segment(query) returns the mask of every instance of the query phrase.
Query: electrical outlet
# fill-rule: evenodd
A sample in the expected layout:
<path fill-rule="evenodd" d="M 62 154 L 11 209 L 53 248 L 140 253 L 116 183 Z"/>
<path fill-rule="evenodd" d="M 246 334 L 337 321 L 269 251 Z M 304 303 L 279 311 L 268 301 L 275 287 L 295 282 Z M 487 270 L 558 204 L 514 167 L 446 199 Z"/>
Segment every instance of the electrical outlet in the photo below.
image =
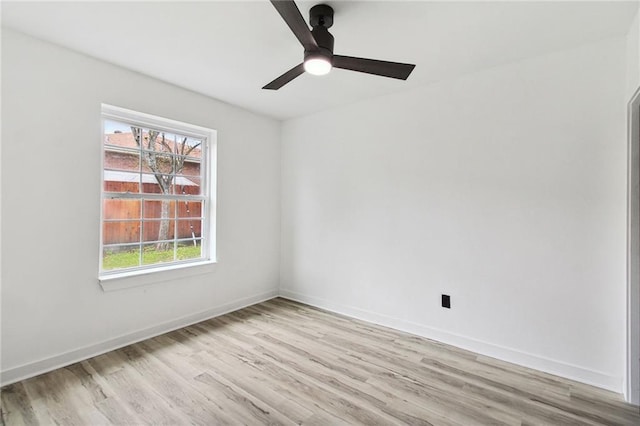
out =
<path fill-rule="evenodd" d="M 442 294 L 442 307 L 451 309 L 451 304 L 450 297 L 449 295 Z"/>

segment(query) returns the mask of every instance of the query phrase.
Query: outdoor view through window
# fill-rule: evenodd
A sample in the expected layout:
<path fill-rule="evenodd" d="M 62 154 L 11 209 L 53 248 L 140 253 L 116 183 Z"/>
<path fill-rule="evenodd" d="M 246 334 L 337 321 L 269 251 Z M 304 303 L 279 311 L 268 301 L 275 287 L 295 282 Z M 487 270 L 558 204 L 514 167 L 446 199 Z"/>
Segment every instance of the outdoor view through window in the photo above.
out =
<path fill-rule="evenodd" d="M 204 166 L 207 138 L 166 131 L 140 125 L 133 122 L 118 121 L 103 117 L 104 140 L 103 145 L 102 253 L 101 272 L 106 273 L 155 268 L 169 264 L 186 263 L 206 259 L 207 198 Z"/>

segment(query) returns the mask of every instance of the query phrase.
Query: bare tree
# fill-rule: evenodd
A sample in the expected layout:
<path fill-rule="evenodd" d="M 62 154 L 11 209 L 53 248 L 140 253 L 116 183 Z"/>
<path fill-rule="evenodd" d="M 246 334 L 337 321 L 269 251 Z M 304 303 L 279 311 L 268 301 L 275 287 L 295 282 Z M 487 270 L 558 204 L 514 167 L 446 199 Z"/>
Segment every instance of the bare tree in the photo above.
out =
<path fill-rule="evenodd" d="M 191 145 L 187 144 L 188 138 L 183 137 L 181 142 L 175 141 L 167 142 L 164 132 L 150 130 L 145 134 L 141 128 L 132 126 L 131 130 L 137 145 L 142 149 L 141 153 L 146 164 L 154 175 L 162 194 L 171 194 L 172 186 L 175 176 L 183 171 L 185 158 L 195 149 L 200 146 L 200 142 Z M 157 250 L 170 250 L 170 243 L 163 240 L 168 240 L 170 225 L 170 201 L 164 199 L 161 203 L 161 219 L 158 236 Z"/>

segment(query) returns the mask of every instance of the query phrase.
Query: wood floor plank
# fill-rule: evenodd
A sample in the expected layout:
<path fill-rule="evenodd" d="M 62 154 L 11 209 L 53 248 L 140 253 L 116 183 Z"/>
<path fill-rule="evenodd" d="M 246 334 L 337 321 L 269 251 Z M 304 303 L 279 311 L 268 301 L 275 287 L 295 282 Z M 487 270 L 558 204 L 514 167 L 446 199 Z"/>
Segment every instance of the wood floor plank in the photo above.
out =
<path fill-rule="evenodd" d="M 352 378 L 345 374 L 338 378 L 334 373 L 337 369 L 332 365 L 301 363 L 296 362 L 296 358 L 299 358 L 301 354 L 297 351 L 291 351 L 290 348 L 271 339 L 265 339 L 265 344 L 277 351 L 279 346 L 289 351 L 291 355 L 283 355 L 283 352 L 276 353 L 263 349 L 263 353 L 274 359 L 283 356 L 284 363 L 292 370 L 314 380 L 322 386 L 326 386 L 331 392 L 339 393 L 346 398 L 356 401 L 363 401 L 375 408 L 379 412 L 390 416 L 395 420 L 399 420 L 405 424 L 426 425 L 432 424 L 429 420 L 438 414 L 427 410 L 422 410 L 417 406 L 413 406 L 405 400 L 399 401 L 394 404 L 388 404 L 389 393 L 375 388 L 369 385 L 366 379 L 362 381 Z M 308 354 L 301 359 L 310 359 L 313 355 Z M 257 337 L 266 338 L 265 334 Z"/>
<path fill-rule="evenodd" d="M 255 336 L 264 341 L 269 341 L 281 346 L 299 357 L 313 361 L 319 358 L 323 359 L 316 368 L 323 371 L 327 376 L 319 378 L 328 383 L 341 383 L 330 376 L 334 371 L 340 371 L 343 369 L 336 363 L 341 362 L 336 355 L 332 356 L 325 352 L 322 357 L 316 357 L 311 353 L 299 349 L 285 342 L 266 334 L 256 334 Z M 373 388 L 367 383 L 360 383 L 359 380 L 362 375 L 355 378 L 348 374 L 342 373 L 342 381 L 352 387 L 349 392 L 364 400 L 367 400 L 375 405 L 380 402 L 380 399 L 388 399 L 389 393 L 384 391 Z M 463 387 L 466 383 L 463 379 L 456 382 L 449 381 L 447 391 L 456 391 L 450 386 L 457 386 L 459 391 L 463 391 Z M 415 424 L 416 420 L 403 416 L 402 412 L 387 412 L 408 423 Z M 401 401 L 403 412 L 411 411 L 412 407 L 408 407 L 409 401 Z M 485 390 L 483 387 L 482 392 L 477 393 L 475 396 L 481 399 L 485 396 Z M 385 375 L 384 369 L 381 369 L 375 374 L 381 377 Z M 288 361 L 288 365 L 295 365 L 293 361 Z M 350 365 L 348 371 L 355 367 Z M 373 394 L 377 398 L 370 398 Z M 422 415 L 428 417 L 427 412 Z"/>
<path fill-rule="evenodd" d="M 346 424 L 345 422 L 324 410 L 312 400 L 303 395 L 296 394 L 284 383 L 275 383 L 270 378 L 243 364 L 235 364 L 233 359 L 225 359 L 222 361 L 229 369 L 216 370 L 217 374 L 254 397 L 282 413 L 296 424 L 303 424 L 312 417 L 315 421 L 324 420 L 324 424 Z M 207 360 L 203 358 L 204 363 Z"/>
<path fill-rule="evenodd" d="M 381 410 L 403 421 L 413 424 L 429 424 L 427 418 L 434 418 L 440 424 L 448 424 L 445 419 L 432 412 L 421 410 L 417 406 L 413 406 L 405 401 L 398 401 L 394 404 L 386 404 L 375 397 L 376 395 L 382 398 L 388 398 L 389 392 L 376 392 L 371 386 L 361 392 L 358 382 L 364 386 L 367 376 L 361 374 L 354 377 L 349 369 L 342 368 L 339 364 L 328 361 L 328 354 L 318 357 L 295 346 L 274 338 L 272 336 L 277 334 L 277 330 L 271 329 L 268 334 L 264 333 L 258 327 L 252 330 L 244 329 L 265 343 L 284 347 L 295 355 L 320 365 L 326 370 L 326 376 L 322 377 L 314 375 L 320 380 L 330 384 L 336 385 L 340 388 L 340 382 L 329 375 L 338 372 L 343 376 L 342 381 L 350 382 L 351 386 L 355 386 L 359 389 L 351 389 L 347 392 L 358 394 L 365 400 L 374 401 Z M 296 337 L 289 332 L 285 338 L 292 340 Z M 308 342 L 299 345 L 301 347 L 309 347 Z M 318 351 L 320 347 L 312 347 L 311 350 Z M 293 362 L 287 361 L 288 365 Z"/>
<path fill-rule="evenodd" d="M 2 388 L 2 408 L 3 420 L 6 424 L 17 425 L 31 425 L 38 424 L 37 418 L 29 397 L 26 392 L 23 382 L 19 382 Z"/>
<path fill-rule="evenodd" d="M 620 395 L 480 355 L 431 340 L 329 312 L 285 299 L 277 298 L 238 311 L 159 336 L 1 389 L 1 424 L 14 425 L 62 424 L 67 425 L 211 424 L 330 425 L 498 425 L 640 425 L 639 408 L 625 403 Z"/>
<path fill-rule="evenodd" d="M 207 331 L 211 324 L 200 323 L 202 324 L 190 327 L 190 334 L 199 336 L 198 342 L 191 340 L 187 341 L 197 352 L 191 357 L 190 362 L 194 362 L 201 367 L 208 366 L 211 370 L 215 369 L 218 374 L 284 414 L 298 424 L 304 423 L 303 420 L 313 416 L 315 420 L 326 419 L 325 424 L 348 424 L 341 419 L 332 415 L 312 399 L 303 394 L 296 393 L 291 387 L 287 386 L 287 381 L 276 380 L 262 371 L 263 361 L 250 358 L 244 355 L 245 349 L 237 345 L 231 340 L 226 340 L 222 333 L 212 334 Z M 220 330 L 220 324 L 214 325 L 216 330 Z M 216 363 L 211 363 L 212 358 L 216 359 Z M 168 336 L 174 337 L 173 333 Z"/>
<path fill-rule="evenodd" d="M 51 422 L 58 424 L 83 426 L 91 423 L 90 416 L 87 416 L 87 412 L 91 412 L 93 407 L 81 404 L 88 398 L 83 401 L 76 398 L 78 392 L 74 392 L 75 388 L 69 383 L 63 372 L 64 370 L 60 369 L 45 375 L 38 379 L 31 379 L 23 381 L 27 394 L 31 401 L 37 416 L 43 419 L 49 418 Z M 47 423 L 40 420 L 40 423 Z"/>
<path fill-rule="evenodd" d="M 296 371 L 286 364 L 279 354 L 274 353 L 261 346 L 256 346 L 255 350 L 248 352 L 242 346 L 246 337 L 230 330 L 226 330 L 228 341 L 225 345 L 224 351 L 228 351 L 229 354 L 268 375 L 274 380 L 284 380 L 287 385 L 293 392 L 303 395 L 308 399 L 315 401 L 316 405 L 322 407 L 328 412 L 341 414 L 340 418 L 351 424 L 392 424 L 392 420 L 378 413 L 369 405 L 362 405 L 354 404 L 350 399 L 328 389 L 320 382 Z"/>
<path fill-rule="evenodd" d="M 188 382 L 180 377 L 156 358 L 153 352 L 145 351 L 141 344 L 135 344 L 119 350 L 126 356 L 128 361 L 132 366 L 150 385 L 158 395 L 172 410 L 183 421 L 187 418 L 198 424 L 234 424 L 234 420 L 218 402 L 202 395 L 191 387 Z"/>
<path fill-rule="evenodd" d="M 88 360 L 89 364 L 99 374 L 103 371 L 102 377 L 125 404 L 128 410 L 132 411 L 145 424 L 180 424 L 180 418 L 173 413 L 171 409 L 144 376 L 128 363 L 125 357 L 116 351 Z"/>
<path fill-rule="evenodd" d="M 169 345 L 169 338 L 162 336 L 140 343 L 141 347 L 151 352 L 169 368 L 173 369 L 175 373 L 188 380 L 190 385 L 204 397 L 215 402 L 218 408 L 227 414 L 230 419 L 251 423 L 258 421 L 263 424 L 293 424 L 292 420 L 281 414 L 277 410 L 261 400 L 253 397 L 240 388 L 220 377 L 212 368 L 210 362 L 199 362 L 193 357 L 198 353 L 177 342 Z"/>

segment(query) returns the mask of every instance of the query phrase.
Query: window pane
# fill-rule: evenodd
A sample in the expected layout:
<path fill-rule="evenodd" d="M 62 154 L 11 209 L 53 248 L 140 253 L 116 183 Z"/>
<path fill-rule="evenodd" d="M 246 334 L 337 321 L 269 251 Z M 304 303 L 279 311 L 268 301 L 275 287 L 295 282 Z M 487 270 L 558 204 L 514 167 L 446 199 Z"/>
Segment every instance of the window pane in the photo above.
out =
<path fill-rule="evenodd" d="M 202 140 L 187 137 L 183 137 L 179 139 L 177 146 L 177 154 L 188 158 L 186 161 L 199 162 L 202 157 Z"/>
<path fill-rule="evenodd" d="M 178 228 L 178 232 L 177 239 L 193 238 L 202 237 L 201 229 L 202 230 L 202 219 L 191 219 L 189 220 L 178 220 L 177 223 Z"/>
<path fill-rule="evenodd" d="M 143 245 L 142 262 L 143 265 L 155 264 L 159 263 L 170 262 L 174 262 L 174 242 L 166 242 L 162 243 L 145 244 Z"/>
<path fill-rule="evenodd" d="M 135 243 L 140 241 L 140 221 L 116 221 L 112 222 L 103 222 L 103 245 L 114 244 Z"/>
<path fill-rule="evenodd" d="M 120 122 L 112 120 L 106 119 L 104 121 L 104 126 L 105 134 L 114 134 L 126 132 L 130 132 L 131 130 L 130 125 Z"/>
<path fill-rule="evenodd" d="M 178 202 L 178 218 L 200 218 L 202 215 L 202 201 L 185 201 L 183 202 Z"/>
<path fill-rule="evenodd" d="M 142 146 L 140 147 L 143 151 L 147 151 L 153 153 L 173 153 L 173 142 L 167 139 L 166 135 L 162 132 L 156 130 L 136 127 L 133 128 L 134 134 L 133 139 L 137 146 L 136 138 L 142 141 Z"/>
<path fill-rule="evenodd" d="M 145 242 L 154 241 L 158 241 L 158 236 L 160 225 L 160 221 L 143 221 L 143 241 Z"/>
<path fill-rule="evenodd" d="M 177 248 L 177 259 L 180 260 L 193 259 L 197 259 L 202 257 L 202 249 L 201 240 L 196 240 L 192 241 L 179 241 Z"/>
<path fill-rule="evenodd" d="M 181 159 L 184 160 L 180 165 L 182 166 L 177 169 L 176 174 L 183 175 L 188 178 L 193 177 L 199 177 L 201 173 L 201 163 L 198 161 L 194 161 L 186 156 Z"/>
<path fill-rule="evenodd" d="M 142 193 L 166 194 L 170 193 L 171 189 L 171 176 L 164 176 L 160 174 L 157 175 L 152 173 L 144 173 L 141 175 L 142 183 Z M 162 185 L 159 183 L 162 182 Z"/>
<path fill-rule="evenodd" d="M 148 242 L 170 240 L 174 239 L 174 220 L 170 219 L 165 220 L 147 220 L 143 221 L 143 226 L 144 230 L 143 241 Z"/>
<path fill-rule="evenodd" d="M 200 195 L 201 193 L 200 180 L 199 176 L 190 176 L 176 175 L 174 181 L 174 194 L 181 195 Z"/>
<path fill-rule="evenodd" d="M 134 246 L 115 246 L 105 247 L 103 250 L 103 270 L 110 270 L 135 267 L 140 265 L 140 250 L 138 245 Z"/>
<path fill-rule="evenodd" d="M 107 192 L 130 193 L 139 193 L 139 185 L 137 182 L 123 183 L 125 182 L 104 181 L 104 191 Z"/>
<path fill-rule="evenodd" d="M 140 219 L 141 202 L 139 200 L 121 199 L 105 199 L 103 202 L 103 216 L 104 220 L 121 219 Z"/>
<path fill-rule="evenodd" d="M 167 200 L 144 200 L 144 212 L 143 217 L 146 219 L 153 219 L 170 218 L 170 219 L 175 217 L 175 202 Z"/>
<path fill-rule="evenodd" d="M 104 137 L 105 147 L 107 151 L 115 149 L 140 149 L 136 141 L 130 125 L 113 121 L 105 120 L 105 133 Z"/>
<path fill-rule="evenodd" d="M 139 187 L 140 177 L 139 172 L 104 170 L 103 174 L 104 184 L 104 191 L 108 192 L 129 193 L 139 193 Z"/>
<path fill-rule="evenodd" d="M 173 155 L 164 153 L 156 152 L 143 152 L 143 158 L 142 163 L 143 171 L 148 172 L 155 174 L 165 174 L 169 175 L 175 172 L 173 170 L 175 163 L 176 159 Z"/>
<path fill-rule="evenodd" d="M 106 148 L 104 158 L 104 166 L 105 170 L 115 170 L 128 171 L 138 173 L 140 168 L 140 155 L 138 151 L 129 150 L 123 151 L 122 149 L 118 150 L 114 149 Z"/>

